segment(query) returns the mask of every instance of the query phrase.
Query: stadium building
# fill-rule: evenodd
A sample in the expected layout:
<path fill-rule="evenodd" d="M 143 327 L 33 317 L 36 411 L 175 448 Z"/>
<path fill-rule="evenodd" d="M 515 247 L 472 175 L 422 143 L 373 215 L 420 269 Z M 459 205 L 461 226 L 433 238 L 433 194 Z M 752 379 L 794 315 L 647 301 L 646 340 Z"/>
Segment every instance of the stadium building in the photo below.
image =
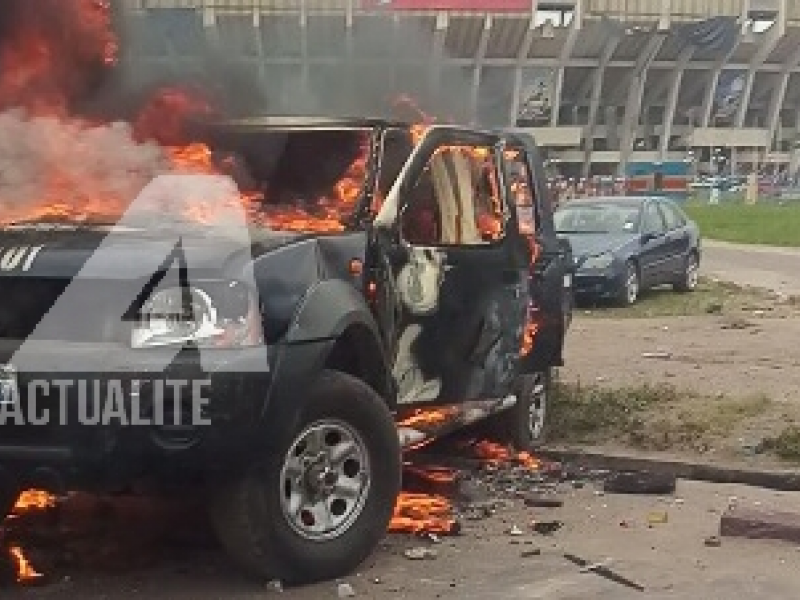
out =
<path fill-rule="evenodd" d="M 394 0 L 124 0 L 124 8 L 132 42 L 126 57 L 131 73 L 184 72 L 200 69 L 207 47 L 221 48 L 228 64 L 243 71 L 271 97 L 269 110 L 311 112 L 367 112 L 366 101 L 404 93 L 459 119 L 490 127 L 517 127 L 532 131 L 545 149 L 553 171 L 572 179 L 596 176 L 633 180 L 643 187 L 670 187 L 670 181 L 700 174 L 743 175 L 750 172 L 796 174 L 800 163 L 800 3 L 795 0 Z"/>

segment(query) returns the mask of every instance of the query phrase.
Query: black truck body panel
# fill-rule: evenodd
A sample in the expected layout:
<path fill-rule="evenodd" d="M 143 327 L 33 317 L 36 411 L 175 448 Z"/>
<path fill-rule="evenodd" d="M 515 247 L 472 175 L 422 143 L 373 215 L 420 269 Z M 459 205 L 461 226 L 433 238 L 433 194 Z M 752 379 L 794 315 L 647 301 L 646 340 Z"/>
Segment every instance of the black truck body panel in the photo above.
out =
<path fill-rule="evenodd" d="M 21 226 L 0 230 L 0 366 L 7 365 L 71 282 L 79 285 L 87 304 L 76 318 L 36 334 L 40 363 L 60 368 L 19 374 L 21 407 L 28 407 L 29 380 L 135 380 L 144 382 L 136 395 L 145 412 L 153 410 L 153 392 L 159 380 L 210 381 L 205 415 L 210 426 L 84 426 L 74 417 L 42 426 L 0 424 L 0 468 L 22 485 L 87 489 L 116 488 L 141 478 L 174 483 L 240 467 L 250 453 L 267 451 L 277 432 L 294 427 L 298 395 L 326 367 L 340 368 L 366 381 L 391 407 L 418 402 L 450 403 L 508 395 L 516 375 L 559 365 L 568 316 L 564 314 L 563 281 L 567 259 L 556 238 L 543 184 L 541 159 L 533 141 L 520 136 L 452 127 L 434 127 L 414 150 L 397 183 L 394 198 L 384 203 L 376 216 L 372 212 L 380 167 L 382 131 L 407 127 L 403 124 L 369 120 L 305 119 L 285 120 L 265 119 L 227 124 L 232 132 L 326 128 L 368 127 L 375 131 L 363 196 L 344 233 L 304 234 L 254 230 L 246 249 L 237 241 L 183 233 L 177 238 L 167 230 L 122 230 L 84 226 Z M 400 240 L 400 221 L 415 183 L 438 148 L 454 144 L 488 146 L 501 167 L 505 147 L 524 148 L 534 178 L 540 258 L 532 265 L 513 210 L 509 211 L 504 239 L 480 246 L 415 247 Z M 232 282 L 254 282 L 263 340 L 258 347 L 213 348 L 200 351 L 190 345 L 169 359 L 169 366 L 163 369 L 165 349 L 131 349 L 129 318 L 148 297 L 136 294 L 162 275 L 148 266 L 175 251 L 191 255 L 193 286 L 208 287 L 210 297 Z M 414 261 L 437 266 L 438 298 L 428 315 L 411 315 L 400 299 L 410 285 L 403 279 Z M 518 356 L 529 303 L 535 303 L 541 322 L 533 351 L 525 358 Z M 405 385 L 398 354 L 406 342 L 410 359 L 426 381 Z M 89 278 L 75 277 L 102 243 L 105 247 Z M 80 366 L 82 356 L 102 369 L 65 371 L 64 362 Z M 71 388 L 59 410 L 73 411 L 78 390 Z M 502 168 L 498 175 L 509 209 L 515 207 Z M 436 391 L 432 399 L 402 393 L 409 387 Z M 44 393 L 38 399 L 52 407 L 55 401 Z M 211 364 L 198 362 L 198 352 L 210 357 Z M 437 386 L 424 388 L 429 380 L 438 380 Z"/>

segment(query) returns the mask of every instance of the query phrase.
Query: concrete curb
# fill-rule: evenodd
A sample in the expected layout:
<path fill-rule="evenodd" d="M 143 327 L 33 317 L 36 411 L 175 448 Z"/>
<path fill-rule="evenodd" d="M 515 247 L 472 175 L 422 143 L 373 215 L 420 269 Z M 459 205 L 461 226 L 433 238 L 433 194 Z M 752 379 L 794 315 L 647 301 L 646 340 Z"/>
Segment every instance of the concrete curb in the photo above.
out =
<path fill-rule="evenodd" d="M 560 449 L 543 449 L 536 453 L 543 458 L 582 467 L 615 471 L 650 471 L 674 475 L 676 478 L 722 484 L 740 484 L 780 491 L 800 491 L 800 471 L 790 470 L 768 470 L 731 466 L 721 466 L 682 459 L 665 458 L 650 456 L 635 456 L 588 450 Z"/>

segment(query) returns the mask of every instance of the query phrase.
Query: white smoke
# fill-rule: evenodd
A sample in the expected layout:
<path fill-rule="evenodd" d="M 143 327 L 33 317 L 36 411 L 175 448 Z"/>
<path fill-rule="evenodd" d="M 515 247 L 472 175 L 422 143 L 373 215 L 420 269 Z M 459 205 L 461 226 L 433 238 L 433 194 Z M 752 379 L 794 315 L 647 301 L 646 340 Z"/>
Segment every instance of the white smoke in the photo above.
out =
<path fill-rule="evenodd" d="M 122 122 L 95 125 L 76 119 L 30 116 L 24 110 L 10 110 L 0 113 L 0 222 L 34 216 L 46 207 L 62 207 L 62 211 L 71 215 L 111 212 L 118 212 L 138 195 L 144 187 L 158 175 L 175 171 L 163 148 L 154 143 L 140 143 L 135 140 L 130 125 Z"/>
<path fill-rule="evenodd" d="M 22 109 L 0 113 L 0 197 L 5 205 L 35 201 L 52 193 L 64 183 L 69 184 L 69 191 L 77 197 L 130 195 L 141 190 L 143 179 L 149 179 L 166 168 L 165 156 L 161 148 L 153 144 L 139 144 L 134 140 L 130 126 L 125 123 L 92 126 L 77 120 L 48 117 L 28 117 Z"/>

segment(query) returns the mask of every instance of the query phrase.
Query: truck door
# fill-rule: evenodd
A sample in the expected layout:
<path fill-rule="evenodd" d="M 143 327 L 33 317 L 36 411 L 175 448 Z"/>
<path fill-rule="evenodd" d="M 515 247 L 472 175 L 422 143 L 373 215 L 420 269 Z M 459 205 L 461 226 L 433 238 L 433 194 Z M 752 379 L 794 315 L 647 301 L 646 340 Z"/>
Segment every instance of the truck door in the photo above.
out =
<path fill-rule="evenodd" d="M 519 224 L 530 223 L 523 232 L 528 238 L 532 246 L 533 258 L 532 268 L 528 278 L 530 301 L 526 328 L 526 340 L 523 345 L 521 370 L 527 373 L 540 372 L 552 366 L 561 366 L 564 336 L 568 325 L 565 295 L 570 293 L 571 266 L 566 263 L 568 257 L 558 239 L 553 224 L 552 208 L 545 190 L 543 169 L 538 151 L 531 141 L 520 136 L 505 152 L 506 166 L 515 191 L 514 195 Z"/>
<path fill-rule="evenodd" d="M 379 238 L 393 240 L 386 250 L 398 299 L 398 341 L 394 372 L 400 405 L 428 402 L 447 404 L 469 400 L 501 398 L 511 394 L 518 370 L 519 352 L 528 297 L 528 258 L 520 249 L 521 238 L 507 197 L 502 166 L 502 142 L 497 136 L 446 127 L 431 128 L 417 147 L 375 221 L 375 227 L 385 233 Z"/>

